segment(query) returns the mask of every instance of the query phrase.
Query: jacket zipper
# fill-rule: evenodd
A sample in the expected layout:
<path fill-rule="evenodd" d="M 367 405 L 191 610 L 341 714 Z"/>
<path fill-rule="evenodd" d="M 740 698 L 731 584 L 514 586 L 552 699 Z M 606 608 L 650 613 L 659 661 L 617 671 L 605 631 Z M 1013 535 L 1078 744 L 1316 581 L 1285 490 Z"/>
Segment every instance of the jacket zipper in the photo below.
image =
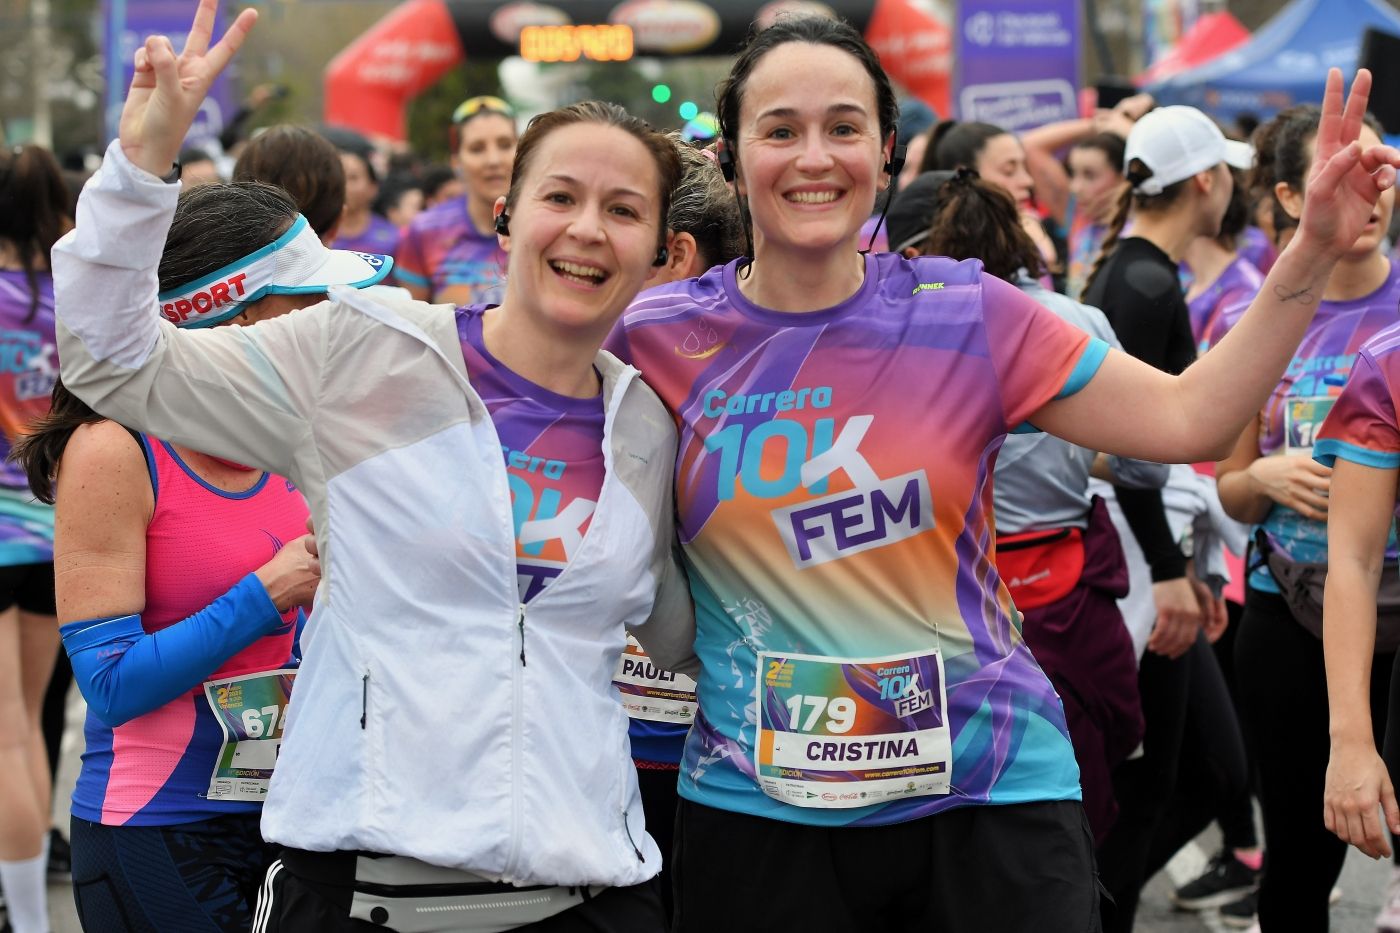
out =
<path fill-rule="evenodd" d="M 623 809 L 622 817 L 627 838 L 638 861 L 645 864 L 645 857 L 639 848 L 631 835 L 627 812 Z"/>
<path fill-rule="evenodd" d="M 366 729 L 369 674 L 365 673 L 362 678 L 362 714 L 360 718 L 360 725 L 363 732 Z"/>
<path fill-rule="evenodd" d="M 521 775 L 521 747 L 523 739 L 522 729 L 525 656 L 524 647 L 525 604 L 519 603 L 517 615 L 517 625 L 521 639 L 521 670 L 513 672 L 513 704 L 511 712 L 512 737 L 511 748 L 511 801 L 512 809 L 510 843 L 505 872 L 513 875 L 518 857 L 522 830 Z M 501 879 L 508 883 L 513 880 L 510 876 Z"/>

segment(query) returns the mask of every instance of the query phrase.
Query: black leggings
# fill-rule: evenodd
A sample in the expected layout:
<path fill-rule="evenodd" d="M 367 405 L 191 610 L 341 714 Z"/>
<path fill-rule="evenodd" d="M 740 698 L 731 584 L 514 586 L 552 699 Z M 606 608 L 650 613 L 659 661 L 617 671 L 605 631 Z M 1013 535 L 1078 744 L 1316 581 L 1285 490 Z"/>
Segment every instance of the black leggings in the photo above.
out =
<path fill-rule="evenodd" d="M 1120 763 L 1113 775 L 1114 792 L 1120 808 L 1118 819 L 1097 854 L 1102 882 L 1111 899 L 1103 903 L 1104 930 L 1108 933 L 1131 933 L 1142 885 L 1168 862 L 1173 853 L 1210 823 L 1225 801 L 1238 796 L 1248 781 L 1239 730 L 1224 679 L 1209 645 L 1201 634 L 1184 656 L 1172 660 L 1148 651 L 1142 658 L 1138 674 L 1146 731 L 1142 756 Z"/>
<path fill-rule="evenodd" d="M 1283 597 L 1249 588 L 1245 610 L 1236 642 L 1236 674 L 1241 721 L 1257 770 L 1266 850 L 1264 872 L 1260 890 L 1259 919 L 1264 930 L 1324 931 L 1328 929 L 1328 896 L 1341 871 L 1347 846 L 1324 827 L 1322 809 L 1326 770 L 1330 753 L 1329 718 L 1322 642 L 1295 621 Z M 1395 654 L 1376 654 L 1373 664 L 1370 693 L 1374 735 L 1380 745 L 1389 713 L 1396 699 L 1389 691 Z M 1394 749 L 1387 749 L 1387 762 L 1393 775 L 1398 773 Z"/>
<path fill-rule="evenodd" d="M 1237 838 L 1225 837 L 1230 847 L 1252 847 L 1253 841 L 1238 842 L 1240 833 L 1247 832 L 1249 841 L 1253 839 L 1253 818 L 1247 757 L 1234 702 L 1215 652 L 1199 638 L 1193 649 L 1193 665 L 1187 699 L 1187 712 L 1175 787 L 1153 840 L 1143 879 L 1148 879 L 1161 870 L 1175 853 L 1193 839 L 1221 814 L 1237 816 L 1242 803 L 1246 826 L 1233 828 Z"/>

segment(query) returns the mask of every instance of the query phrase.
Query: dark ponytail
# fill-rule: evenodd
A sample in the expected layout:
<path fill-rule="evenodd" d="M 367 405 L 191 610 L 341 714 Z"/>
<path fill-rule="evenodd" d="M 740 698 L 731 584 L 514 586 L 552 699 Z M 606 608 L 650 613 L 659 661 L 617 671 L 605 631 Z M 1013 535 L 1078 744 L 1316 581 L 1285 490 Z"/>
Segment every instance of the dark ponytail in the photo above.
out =
<path fill-rule="evenodd" d="M 68 212 L 70 197 L 59 166 L 48 150 L 33 144 L 0 149 L 0 240 L 8 241 L 15 248 L 31 294 L 28 320 L 32 320 L 39 307 L 39 272 L 48 269 L 48 257 L 54 244 L 72 225 Z"/>
<path fill-rule="evenodd" d="M 1034 278 L 1045 272 L 1044 258 L 1021 224 L 1020 214 L 1011 195 L 998 185 L 981 179 L 975 171 L 960 169 L 955 176 L 943 184 L 938 191 L 939 206 L 932 221 L 923 251 L 930 255 L 940 255 L 960 260 L 973 258 L 981 260 L 987 273 L 1013 284 L 1018 271 L 1025 269 Z"/>

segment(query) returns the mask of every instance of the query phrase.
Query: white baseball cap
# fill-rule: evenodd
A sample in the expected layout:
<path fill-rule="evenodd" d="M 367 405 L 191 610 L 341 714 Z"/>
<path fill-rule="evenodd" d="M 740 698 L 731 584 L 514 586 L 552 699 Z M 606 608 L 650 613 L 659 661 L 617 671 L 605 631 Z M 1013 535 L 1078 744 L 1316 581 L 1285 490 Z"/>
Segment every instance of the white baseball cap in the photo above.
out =
<path fill-rule="evenodd" d="M 1254 150 L 1249 144 L 1227 139 L 1216 124 L 1202 112 L 1190 106 L 1175 105 L 1158 108 L 1146 114 L 1135 123 L 1127 139 L 1124 156 L 1125 166 L 1137 158 L 1152 171 L 1152 176 L 1135 186 L 1134 191 L 1146 195 L 1159 194 L 1167 187 L 1223 162 L 1239 169 L 1249 169 L 1253 166 Z"/>
<path fill-rule="evenodd" d="M 326 292 L 331 285 L 348 285 L 355 288 L 364 288 L 379 282 L 392 270 L 393 260 L 388 256 L 327 248 L 314 233 L 305 217 L 299 214 L 292 226 L 273 242 L 210 274 L 158 295 L 161 314 L 177 326 L 191 328 L 209 327 L 235 317 L 244 306 L 271 294 L 312 294 Z"/>

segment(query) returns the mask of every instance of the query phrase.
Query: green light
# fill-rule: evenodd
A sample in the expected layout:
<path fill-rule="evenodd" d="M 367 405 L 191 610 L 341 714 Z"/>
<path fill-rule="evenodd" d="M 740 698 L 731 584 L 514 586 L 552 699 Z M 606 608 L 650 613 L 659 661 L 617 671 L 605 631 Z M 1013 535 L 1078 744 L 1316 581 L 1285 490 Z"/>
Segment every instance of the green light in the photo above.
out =
<path fill-rule="evenodd" d="M 679 114 L 682 119 L 687 120 L 693 119 L 698 115 L 699 111 L 698 105 L 691 101 L 686 101 L 681 103 L 678 109 Z"/>
<path fill-rule="evenodd" d="M 671 100 L 672 92 L 669 86 L 665 84 L 658 84 L 652 87 L 652 96 L 654 101 L 659 104 L 663 104 Z"/>

